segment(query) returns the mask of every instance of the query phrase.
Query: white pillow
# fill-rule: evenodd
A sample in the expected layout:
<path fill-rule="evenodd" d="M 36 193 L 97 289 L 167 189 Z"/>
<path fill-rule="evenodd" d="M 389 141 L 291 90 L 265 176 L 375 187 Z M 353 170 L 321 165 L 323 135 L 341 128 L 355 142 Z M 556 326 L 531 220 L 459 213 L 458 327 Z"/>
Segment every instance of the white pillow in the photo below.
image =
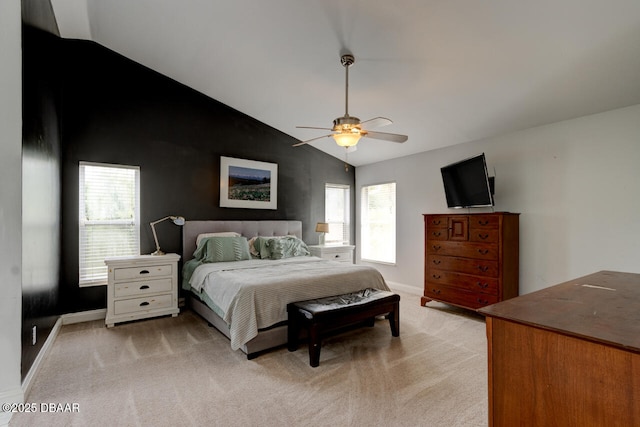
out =
<path fill-rule="evenodd" d="M 202 239 L 210 237 L 237 237 L 241 236 L 239 233 L 235 232 L 215 232 L 211 233 L 206 233 L 200 234 L 197 236 L 196 243 L 196 247 L 199 247 L 200 244 Z"/>

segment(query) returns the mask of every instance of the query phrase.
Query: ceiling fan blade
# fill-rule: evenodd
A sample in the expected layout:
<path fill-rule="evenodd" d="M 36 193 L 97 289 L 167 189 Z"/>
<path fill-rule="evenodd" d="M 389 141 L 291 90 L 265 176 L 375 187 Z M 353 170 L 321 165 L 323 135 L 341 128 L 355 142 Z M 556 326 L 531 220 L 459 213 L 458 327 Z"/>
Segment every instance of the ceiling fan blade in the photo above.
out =
<path fill-rule="evenodd" d="M 296 143 L 291 146 L 295 147 L 300 146 L 316 140 L 321 139 L 326 137 L 330 137 L 333 135 L 331 134 L 327 135 L 325 135 L 307 140 Z"/>
<path fill-rule="evenodd" d="M 334 129 L 330 128 L 319 127 L 301 126 L 296 126 L 296 128 L 311 129 L 323 130 L 327 130 L 331 131 Z"/>
<path fill-rule="evenodd" d="M 382 117 L 377 117 L 361 122 L 361 125 L 363 129 L 367 129 L 384 126 L 389 125 L 393 123 L 390 119 Z"/>
<path fill-rule="evenodd" d="M 404 135 L 389 133 L 373 131 L 367 131 L 364 136 L 375 139 L 389 141 L 393 142 L 402 143 L 408 140 L 408 136 Z"/>

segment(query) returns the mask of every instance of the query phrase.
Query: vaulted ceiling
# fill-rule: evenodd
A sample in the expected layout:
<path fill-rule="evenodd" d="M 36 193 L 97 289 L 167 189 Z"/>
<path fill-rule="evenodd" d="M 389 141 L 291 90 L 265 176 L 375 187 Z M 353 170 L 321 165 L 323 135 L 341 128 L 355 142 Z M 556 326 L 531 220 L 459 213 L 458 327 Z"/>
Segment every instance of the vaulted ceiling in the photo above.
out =
<path fill-rule="evenodd" d="M 61 37 L 91 40 L 172 78 L 302 141 L 325 134 L 321 131 L 295 128 L 299 125 L 331 127 L 333 119 L 345 114 L 345 74 L 339 56 L 350 51 L 357 60 L 350 69 L 349 114 L 364 120 L 379 116 L 391 118 L 394 123 L 378 130 L 409 135 L 409 140 L 403 144 L 363 138 L 347 160 L 357 166 L 484 138 L 640 103 L 640 1 L 634 0 L 289 0 L 51 0 Z M 329 137 L 311 143 L 315 147 L 344 160 L 345 152 Z"/>

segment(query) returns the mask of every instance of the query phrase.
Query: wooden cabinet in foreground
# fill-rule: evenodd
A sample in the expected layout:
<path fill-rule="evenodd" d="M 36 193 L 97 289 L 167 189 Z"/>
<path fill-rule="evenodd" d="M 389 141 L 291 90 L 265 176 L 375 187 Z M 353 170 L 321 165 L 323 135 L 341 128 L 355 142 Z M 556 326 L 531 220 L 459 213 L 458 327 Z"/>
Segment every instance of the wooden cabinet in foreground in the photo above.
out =
<path fill-rule="evenodd" d="M 603 271 L 499 303 L 479 310 L 486 318 L 488 353 L 489 426 L 496 427 L 526 426 L 609 426 L 637 426 L 640 422 L 640 274 Z"/>

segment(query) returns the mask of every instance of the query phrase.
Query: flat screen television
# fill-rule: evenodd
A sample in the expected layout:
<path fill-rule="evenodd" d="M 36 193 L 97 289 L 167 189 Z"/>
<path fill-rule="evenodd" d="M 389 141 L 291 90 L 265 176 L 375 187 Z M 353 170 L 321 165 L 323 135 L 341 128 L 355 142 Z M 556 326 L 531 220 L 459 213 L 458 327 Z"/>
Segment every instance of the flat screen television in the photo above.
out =
<path fill-rule="evenodd" d="M 492 186 L 493 180 L 488 176 L 485 156 L 483 152 L 482 154 L 445 166 L 441 168 L 442 175 L 448 208 L 464 208 L 494 206 Z"/>

